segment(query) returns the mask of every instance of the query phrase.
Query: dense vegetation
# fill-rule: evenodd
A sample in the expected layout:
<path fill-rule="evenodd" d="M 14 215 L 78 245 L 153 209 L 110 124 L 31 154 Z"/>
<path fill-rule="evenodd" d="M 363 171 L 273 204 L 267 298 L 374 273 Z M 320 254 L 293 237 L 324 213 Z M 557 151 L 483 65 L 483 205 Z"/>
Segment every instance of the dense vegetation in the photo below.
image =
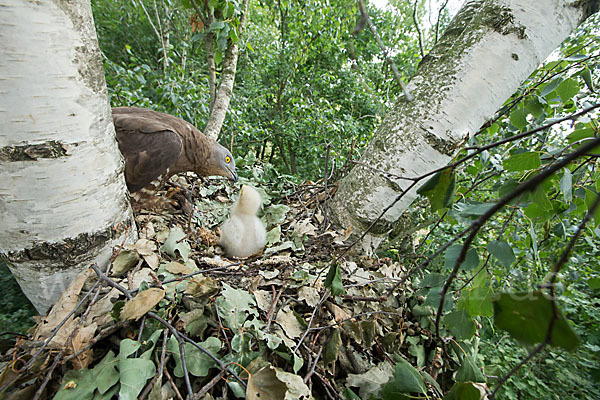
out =
<path fill-rule="evenodd" d="M 232 144 L 238 156 L 253 152 L 258 162 L 272 165 L 278 174 L 290 174 L 303 179 L 318 179 L 323 175 L 327 145 L 339 177 L 348 160 L 356 158 L 400 91 L 368 28 L 352 35 L 359 16 L 356 1 L 336 0 L 327 2 L 261 1 L 252 6 L 243 53 L 239 61 L 234 95 L 221 141 Z M 527 351 L 492 325 L 491 297 L 505 290 L 532 291 L 547 278 L 551 266 L 557 261 L 600 188 L 595 155 L 590 155 L 553 174 L 538 190 L 514 200 L 511 207 L 493 217 L 473 244 L 454 292 L 458 304 L 457 319 L 467 310 L 468 323 L 454 326 L 467 332 L 454 333 L 457 339 L 470 339 L 475 363 L 485 365 L 484 374 L 501 377 L 526 356 Z M 138 7 L 97 0 L 94 4 L 101 46 L 106 56 L 107 79 L 113 103 L 147 105 L 185 117 L 202 127 L 207 115 L 203 65 L 201 40 L 186 26 L 190 11 L 172 6 L 171 22 L 180 22 L 167 55 L 171 61 L 168 69 L 161 68 L 164 54 L 151 40 L 149 23 Z M 415 266 L 449 241 L 505 194 L 583 139 L 598 134 L 597 120 L 586 116 L 575 123 L 569 121 L 490 149 L 454 169 L 456 198 L 454 205 L 436 203 L 435 190 L 427 194 L 440 219 L 423 218 L 415 224 L 431 224 L 416 250 Z M 506 398 L 563 397 L 595 398 L 600 396 L 599 378 L 600 315 L 597 310 L 599 282 L 598 245 L 600 213 L 584 229 L 560 275 L 560 305 L 583 341 L 574 353 L 552 349 L 521 370 L 502 390 Z M 474 149 L 546 124 L 597 102 L 599 45 L 592 21 L 569 39 L 547 64 L 534 73 L 505 105 L 493 122 L 471 138 L 468 145 Z M 435 42 L 436 30 L 447 21 L 447 13 L 436 14 L 436 10 L 416 9 L 420 24 L 415 26 L 410 3 L 398 2 L 387 10 L 368 8 L 373 20 L 406 80 L 412 75 L 421 57 L 419 39 L 425 52 Z M 427 265 L 424 281 L 436 273 L 448 274 L 461 246 L 454 245 Z M 475 294 L 486 293 L 479 308 L 463 305 Z M 136 37 L 124 35 L 117 26 L 126 24 Z M 439 288 L 423 288 L 424 296 L 439 294 Z M 471 318 L 477 319 L 478 338 L 471 339 L 476 327 Z M 386 254 L 394 254 L 394 244 L 390 244 Z M 423 216 L 432 215 L 423 207 Z M 424 20 L 435 21 L 423 27 Z M 354 46 L 354 60 L 349 49 Z M 182 66 L 184 53 L 188 61 Z"/>
<path fill-rule="evenodd" d="M 445 301 L 440 337 L 454 337 L 447 345 L 456 366 L 473 365 L 467 381 L 484 382 L 491 388 L 545 339 L 545 329 L 516 327 L 503 317 L 501 308 L 514 300 L 525 315 L 545 314 L 556 304 L 538 291 L 553 280 L 552 267 L 557 273 L 556 300 L 561 314 L 554 314 L 561 333 L 553 333 L 549 344 L 507 381 L 498 394 L 502 399 L 600 398 L 600 226 L 598 148 L 594 148 L 552 173 L 533 192 L 523 192 L 487 220 L 466 251 L 466 257 Z M 352 34 L 360 15 L 356 0 L 262 1 L 252 2 L 239 61 L 233 98 L 220 141 L 233 148 L 240 166 L 260 165 L 260 180 L 315 181 L 323 177 L 327 162 L 334 167 L 334 179 L 343 175 L 368 142 L 379 122 L 401 92 L 368 29 Z M 380 255 L 402 262 L 417 277 L 412 283 L 419 288 L 410 307 L 421 309 L 420 328 L 435 332 L 435 314 L 445 282 L 460 256 L 465 229 L 492 209 L 497 201 L 543 170 L 598 136 L 598 109 L 583 114 L 579 119 L 558 120 L 598 105 L 600 43 L 596 27 L 600 21 L 596 14 L 543 65 L 535 71 L 489 123 L 469 138 L 468 148 L 456 155 L 456 165 L 434 176 L 419 192 L 423 195 L 414 214 L 415 237 L 410 240 L 409 252 L 395 240 L 382 247 Z M 209 115 L 207 75 L 202 34 L 192 17 L 193 12 L 188 1 L 127 1 L 93 0 L 92 5 L 112 104 L 147 107 L 178 115 L 202 129 Z M 368 12 L 406 81 L 449 18 L 445 10 L 439 15 L 420 4 L 416 11 L 418 26 L 414 23 L 412 6 L 403 0 L 386 10 L 370 7 Z M 432 362 L 436 345 L 417 341 L 410 348 L 411 365 L 421 368 Z M 519 299 L 500 296 L 507 291 L 523 294 Z M 566 245 L 577 236 L 570 251 Z"/>

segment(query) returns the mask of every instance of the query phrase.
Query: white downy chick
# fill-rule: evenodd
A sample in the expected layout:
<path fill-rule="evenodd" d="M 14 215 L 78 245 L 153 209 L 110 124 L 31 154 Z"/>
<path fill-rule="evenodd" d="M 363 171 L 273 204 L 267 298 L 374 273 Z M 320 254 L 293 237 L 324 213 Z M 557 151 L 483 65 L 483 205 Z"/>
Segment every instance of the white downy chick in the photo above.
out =
<path fill-rule="evenodd" d="M 240 196 L 233 206 L 231 210 L 229 219 L 221 226 L 221 237 L 219 243 L 224 249 L 227 256 L 239 258 L 245 258 L 258 253 L 263 249 L 266 243 L 266 230 L 262 222 L 256 215 L 261 205 L 261 198 L 259 193 L 251 186 L 243 185 L 240 192 Z"/>

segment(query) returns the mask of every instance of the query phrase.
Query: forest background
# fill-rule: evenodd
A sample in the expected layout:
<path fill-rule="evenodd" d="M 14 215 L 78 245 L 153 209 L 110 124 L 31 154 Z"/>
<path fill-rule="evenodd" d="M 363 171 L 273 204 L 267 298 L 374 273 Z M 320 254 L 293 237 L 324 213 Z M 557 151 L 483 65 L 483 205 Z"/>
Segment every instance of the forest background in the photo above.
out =
<path fill-rule="evenodd" d="M 251 1 L 245 33 L 239 38 L 227 19 L 209 26 L 224 50 L 227 40 L 240 40 L 240 52 L 232 101 L 218 141 L 232 149 L 242 173 L 252 177 L 254 165 L 260 165 L 264 182 L 288 182 L 292 184 L 318 180 L 331 173 L 331 183 L 342 177 L 357 159 L 402 90 L 368 28 L 353 34 L 359 18 L 358 2 L 345 0 L 315 1 Z M 91 1 L 112 105 L 146 107 L 180 116 L 202 129 L 209 115 L 208 77 L 203 36 L 207 31 L 192 16 L 190 5 L 185 1 L 120 1 L 98 0 Z M 536 289 L 564 251 L 564 244 L 573 235 L 600 190 L 596 154 L 590 154 L 549 179 L 528 198 L 522 198 L 473 245 L 464 266 L 466 272 L 456 289 L 467 286 L 473 275 L 479 276 L 477 289 L 494 292 Z M 490 203 L 528 177 L 531 170 L 522 165 L 541 165 L 585 138 L 597 136 L 597 118 L 588 114 L 577 122 L 560 123 L 507 146 L 495 146 L 457 169 L 453 200 L 436 206 L 436 193 L 423 191 L 423 200 L 414 205 L 414 224 L 425 232 L 414 248 L 411 263 L 423 261 L 489 208 Z M 600 313 L 598 296 L 600 292 L 599 213 L 583 229 L 560 275 L 559 305 L 582 342 L 572 353 L 554 347 L 521 369 L 502 389 L 503 398 L 600 398 Z M 599 45 L 596 15 L 577 31 L 525 82 L 491 122 L 470 139 L 469 146 L 484 145 L 550 123 L 597 103 Z M 367 10 L 404 81 L 408 81 L 452 17 L 447 3 L 394 1 L 384 9 L 367 4 Z M 529 350 L 492 325 L 490 313 L 459 304 L 452 308 L 467 309 L 477 316 L 478 358 L 486 367 L 486 376 L 502 376 L 527 356 Z M 32 322 L 33 310 L 27 306 L 7 273 L 2 274 L 2 287 L 16 294 L 2 299 L 1 330 L 25 330 Z M 423 282 L 439 274 L 448 275 L 461 246 L 451 247 L 425 267 Z M 404 259 L 404 247 L 393 241 L 383 246 L 379 256 Z M 433 305 L 440 290 L 423 284 L 423 296 Z M 469 324 L 458 336 L 474 337 Z M 223 54 L 217 51 L 217 67 Z"/>

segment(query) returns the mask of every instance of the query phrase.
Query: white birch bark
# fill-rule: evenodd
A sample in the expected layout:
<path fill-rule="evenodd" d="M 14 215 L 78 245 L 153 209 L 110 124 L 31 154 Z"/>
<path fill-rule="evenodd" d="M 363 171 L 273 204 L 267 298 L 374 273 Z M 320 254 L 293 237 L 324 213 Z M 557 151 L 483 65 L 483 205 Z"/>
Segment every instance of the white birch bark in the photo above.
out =
<path fill-rule="evenodd" d="M 446 165 L 468 136 L 473 134 L 488 120 L 531 73 L 597 6 L 590 1 L 540 0 L 486 0 L 466 2 L 446 31 L 445 35 L 420 65 L 417 74 L 409 84 L 409 90 L 415 97 L 414 102 L 399 101 L 385 118 L 360 160 L 362 164 L 403 177 L 413 178 Z M 344 227 L 350 227 L 354 233 L 363 233 L 411 182 L 400 178 L 392 184 L 373 168 L 357 165 L 341 182 L 331 207 L 335 221 Z M 416 197 L 417 187 L 409 192 L 377 222 L 363 242 L 363 250 L 369 251 L 377 247 L 397 225 L 397 222 Z"/>
<path fill-rule="evenodd" d="M 0 221 L 0 256 L 8 261 L 11 270 L 27 296 L 40 313 L 45 313 L 77 274 L 92 263 L 106 267 L 114 247 L 136 235 L 122 172 L 123 163 L 116 141 L 97 41 L 89 1 L 47 0 L 4 0 L 0 6 Z"/>
<path fill-rule="evenodd" d="M 212 92 L 211 95 L 211 109 L 209 117 L 203 133 L 210 138 L 217 140 L 223 124 L 229 106 L 233 91 L 233 87 L 235 79 L 237 63 L 239 51 L 239 43 L 230 42 L 223 59 L 223 69 L 221 75 L 221 81 L 214 97 L 214 104 Z M 247 10 L 247 6 L 248 0 L 243 0 L 243 9 L 238 28 L 238 35 L 241 37 L 245 25 Z"/>

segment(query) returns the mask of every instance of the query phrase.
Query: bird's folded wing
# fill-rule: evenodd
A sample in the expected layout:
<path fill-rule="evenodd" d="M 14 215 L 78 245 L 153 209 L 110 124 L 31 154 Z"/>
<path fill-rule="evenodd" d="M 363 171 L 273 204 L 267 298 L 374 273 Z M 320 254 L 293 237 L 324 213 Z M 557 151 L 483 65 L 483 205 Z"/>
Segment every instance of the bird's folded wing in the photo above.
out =
<path fill-rule="evenodd" d="M 149 129 L 147 125 L 136 125 L 133 118 L 114 118 L 119 147 L 126 160 L 125 173 L 128 189 L 134 192 L 146 186 L 154 180 L 164 174 L 178 160 L 183 148 L 182 140 L 178 134 L 168 129 L 160 129 L 159 122 Z"/>

